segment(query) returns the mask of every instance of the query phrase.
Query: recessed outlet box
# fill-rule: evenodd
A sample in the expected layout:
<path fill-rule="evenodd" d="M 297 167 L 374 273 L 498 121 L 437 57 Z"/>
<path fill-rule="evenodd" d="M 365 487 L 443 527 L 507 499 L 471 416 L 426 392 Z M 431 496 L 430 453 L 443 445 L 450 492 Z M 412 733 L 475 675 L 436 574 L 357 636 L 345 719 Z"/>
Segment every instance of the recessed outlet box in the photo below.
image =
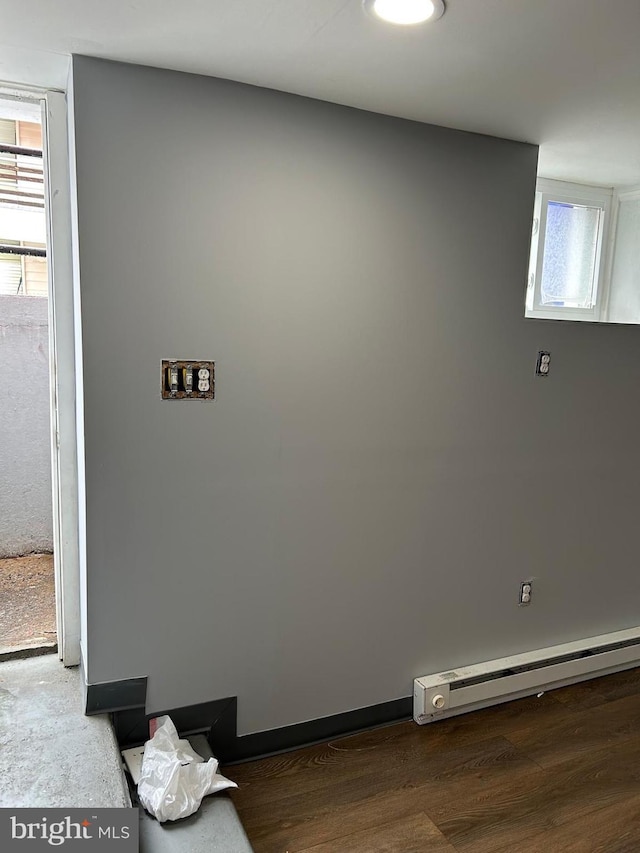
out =
<path fill-rule="evenodd" d="M 541 376 L 548 376 L 550 368 L 550 353 L 547 351 L 539 351 L 536 366 L 536 375 Z"/>
<path fill-rule="evenodd" d="M 161 394 L 163 399 L 214 399 L 215 383 L 215 363 L 211 361 L 187 360 L 169 360 L 162 360 L 161 381 Z"/>
<path fill-rule="evenodd" d="M 527 606 L 531 603 L 532 589 L 532 582 L 530 579 L 529 581 L 525 581 L 520 584 L 519 603 L 520 606 Z"/>

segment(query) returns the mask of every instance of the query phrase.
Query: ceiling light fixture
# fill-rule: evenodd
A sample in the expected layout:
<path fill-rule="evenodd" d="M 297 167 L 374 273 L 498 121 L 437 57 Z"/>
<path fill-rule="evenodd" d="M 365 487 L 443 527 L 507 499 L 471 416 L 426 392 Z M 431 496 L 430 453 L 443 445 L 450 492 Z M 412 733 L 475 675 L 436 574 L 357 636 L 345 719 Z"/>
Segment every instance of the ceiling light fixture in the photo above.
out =
<path fill-rule="evenodd" d="M 436 20 L 444 14 L 445 8 L 443 0 L 364 0 L 365 9 L 377 17 L 387 22 L 400 25 L 413 25 Z"/>

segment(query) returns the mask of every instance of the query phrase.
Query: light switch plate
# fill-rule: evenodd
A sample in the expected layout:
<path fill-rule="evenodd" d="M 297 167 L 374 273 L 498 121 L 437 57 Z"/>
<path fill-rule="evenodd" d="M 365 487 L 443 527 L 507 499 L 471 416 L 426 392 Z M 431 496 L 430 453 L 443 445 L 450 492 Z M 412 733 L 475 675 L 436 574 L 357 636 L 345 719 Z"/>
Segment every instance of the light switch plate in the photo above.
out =
<path fill-rule="evenodd" d="M 211 361 L 191 360 L 163 359 L 161 373 L 161 395 L 163 399 L 215 399 L 215 363 Z"/>

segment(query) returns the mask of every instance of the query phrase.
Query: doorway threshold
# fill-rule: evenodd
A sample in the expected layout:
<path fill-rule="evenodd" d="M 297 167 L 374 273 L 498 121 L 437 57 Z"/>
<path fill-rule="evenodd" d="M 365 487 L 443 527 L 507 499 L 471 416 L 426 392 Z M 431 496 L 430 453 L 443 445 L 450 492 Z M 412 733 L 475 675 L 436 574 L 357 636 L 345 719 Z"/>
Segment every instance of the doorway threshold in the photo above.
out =
<path fill-rule="evenodd" d="M 42 641 L 36 641 L 32 644 L 28 644 L 13 646 L 4 646 L 0 645 L 0 662 L 11 660 L 17 660 L 57 653 L 58 649 L 58 642 Z"/>

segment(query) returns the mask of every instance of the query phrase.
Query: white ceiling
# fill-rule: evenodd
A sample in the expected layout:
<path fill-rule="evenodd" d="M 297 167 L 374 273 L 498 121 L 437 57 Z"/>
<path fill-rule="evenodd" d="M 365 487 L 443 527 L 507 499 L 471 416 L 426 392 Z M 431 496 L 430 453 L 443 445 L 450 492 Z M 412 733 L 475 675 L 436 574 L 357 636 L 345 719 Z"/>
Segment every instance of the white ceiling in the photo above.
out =
<path fill-rule="evenodd" d="M 540 173 L 546 176 L 609 185 L 640 185 L 640 0 L 448 0 L 445 16 L 434 24 L 409 29 L 384 25 L 363 12 L 361 0 L 181 0 L 173 3 L 145 0 L 30 0 L 26 18 L 24 0 L 0 0 L 0 77 L 9 81 L 61 85 L 68 53 L 78 53 L 223 77 L 407 118 L 541 144 Z"/>

